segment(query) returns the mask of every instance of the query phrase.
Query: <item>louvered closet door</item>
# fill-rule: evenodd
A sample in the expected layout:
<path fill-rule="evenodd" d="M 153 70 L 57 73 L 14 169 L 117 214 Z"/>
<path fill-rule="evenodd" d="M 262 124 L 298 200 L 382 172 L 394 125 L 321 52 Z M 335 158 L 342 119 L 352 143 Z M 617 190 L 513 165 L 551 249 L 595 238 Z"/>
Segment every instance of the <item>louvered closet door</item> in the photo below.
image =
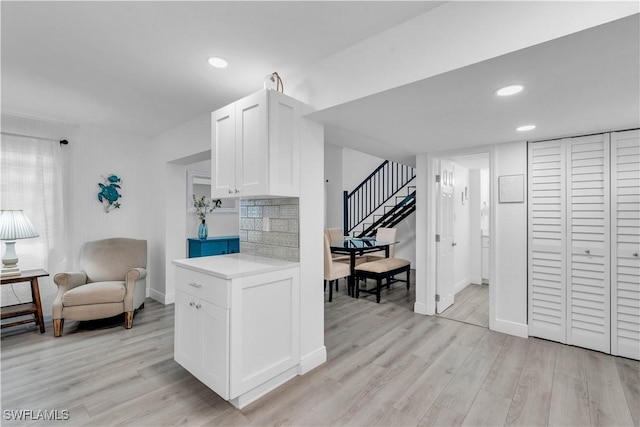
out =
<path fill-rule="evenodd" d="M 567 281 L 567 343 L 604 352 L 610 352 L 610 226 L 609 133 L 569 139 L 567 146 L 567 256 L 568 260 Z"/>
<path fill-rule="evenodd" d="M 529 252 L 528 280 L 529 284 L 529 335 L 562 342 L 566 342 L 566 324 L 565 301 L 566 297 L 565 278 L 565 158 L 562 141 L 557 140 L 529 144 L 529 163 L 528 167 L 529 187 L 528 195 L 529 209 L 529 240 L 528 244 Z"/>
<path fill-rule="evenodd" d="M 640 360 L 640 187 L 640 130 L 633 131 L 619 132 L 611 134 L 611 160 L 612 192 L 611 206 L 612 244 L 611 252 L 613 257 L 612 268 L 612 329 L 611 350 L 612 354 Z"/>

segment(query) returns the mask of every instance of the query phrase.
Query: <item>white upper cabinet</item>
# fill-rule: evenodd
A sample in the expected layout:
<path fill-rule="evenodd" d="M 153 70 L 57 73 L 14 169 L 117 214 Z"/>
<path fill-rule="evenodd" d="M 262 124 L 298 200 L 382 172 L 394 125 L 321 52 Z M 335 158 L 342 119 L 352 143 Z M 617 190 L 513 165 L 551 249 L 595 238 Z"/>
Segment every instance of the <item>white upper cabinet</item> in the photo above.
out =
<path fill-rule="evenodd" d="M 301 102 L 275 91 L 263 90 L 220 109 L 212 113 L 212 198 L 266 196 L 299 197 L 300 155 L 300 120 Z"/>

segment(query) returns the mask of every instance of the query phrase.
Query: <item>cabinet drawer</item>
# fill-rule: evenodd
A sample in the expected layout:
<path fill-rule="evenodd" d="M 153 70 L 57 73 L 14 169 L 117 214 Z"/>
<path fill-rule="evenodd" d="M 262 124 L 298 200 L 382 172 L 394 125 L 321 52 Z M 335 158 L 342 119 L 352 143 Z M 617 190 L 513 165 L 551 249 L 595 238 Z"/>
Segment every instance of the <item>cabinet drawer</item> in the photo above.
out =
<path fill-rule="evenodd" d="M 186 293 L 202 299 L 223 308 L 230 308 L 230 296 L 229 287 L 230 281 L 222 279 L 202 273 L 180 267 L 176 267 L 176 290 L 182 291 Z"/>

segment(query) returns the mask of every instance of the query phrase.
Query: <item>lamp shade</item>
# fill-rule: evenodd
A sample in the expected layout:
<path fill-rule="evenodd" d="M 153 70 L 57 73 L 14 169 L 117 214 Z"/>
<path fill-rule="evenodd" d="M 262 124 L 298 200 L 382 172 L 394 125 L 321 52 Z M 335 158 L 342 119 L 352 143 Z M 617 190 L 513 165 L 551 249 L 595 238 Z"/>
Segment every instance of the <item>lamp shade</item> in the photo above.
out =
<path fill-rule="evenodd" d="M 13 241 L 13 240 L 37 237 L 39 236 L 38 232 L 22 210 L 0 210 L 0 240 L 8 240 Z"/>

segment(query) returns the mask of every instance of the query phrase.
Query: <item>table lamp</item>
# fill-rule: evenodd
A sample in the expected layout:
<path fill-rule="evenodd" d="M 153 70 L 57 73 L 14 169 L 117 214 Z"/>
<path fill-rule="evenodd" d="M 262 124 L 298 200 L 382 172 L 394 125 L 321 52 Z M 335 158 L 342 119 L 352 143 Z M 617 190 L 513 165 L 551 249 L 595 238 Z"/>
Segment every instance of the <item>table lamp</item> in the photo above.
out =
<path fill-rule="evenodd" d="M 37 231 L 33 225 L 23 212 L 22 210 L 0 210 L 0 240 L 5 241 L 6 248 L 5 253 L 2 259 L 3 266 L 2 267 L 1 277 L 13 276 L 20 275 L 20 271 L 17 265 L 18 261 L 18 257 L 15 250 L 15 244 L 17 239 L 33 238 L 39 236 Z"/>

